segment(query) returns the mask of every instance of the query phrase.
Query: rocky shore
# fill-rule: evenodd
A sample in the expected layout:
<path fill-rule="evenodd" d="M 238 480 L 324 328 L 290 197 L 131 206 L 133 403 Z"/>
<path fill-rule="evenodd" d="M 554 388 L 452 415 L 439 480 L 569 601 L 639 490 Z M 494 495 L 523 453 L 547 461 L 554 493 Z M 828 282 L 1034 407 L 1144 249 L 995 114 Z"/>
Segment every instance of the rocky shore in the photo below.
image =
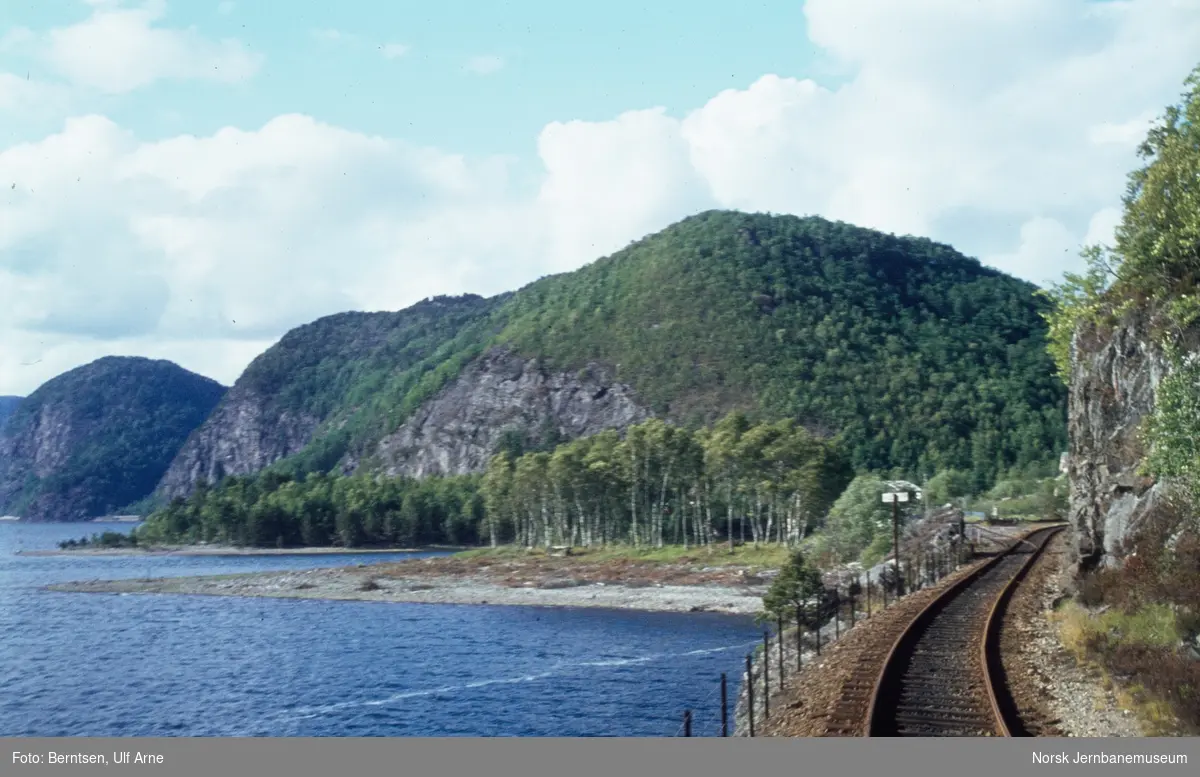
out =
<path fill-rule="evenodd" d="M 207 545 L 181 545 L 177 546 L 129 547 L 110 548 L 100 547 L 87 547 L 64 549 L 21 550 L 14 554 L 25 556 L 265 556 L 298 555 L 381 555 L 435 551 L 455 551 L 461 548 L 428 547 L 424 548 L 396 548 L 374 549 L 330 547 L 272 548 L 254 548 Z"/>
<path fill-rule="evenodd" d="M 590 607 L 683 612 L 712 612 L 748 615 L 759 611 L 768 580 L 747 569 L 615 560 L 601 562 L 547 558 L 498 560 L 478 557 L 470 559 L 447 557 L 346 567 L 199 577 L 78 581 L 50 586 L 47 591 L 130 594 L 176 594 L 449 604 Z"/>

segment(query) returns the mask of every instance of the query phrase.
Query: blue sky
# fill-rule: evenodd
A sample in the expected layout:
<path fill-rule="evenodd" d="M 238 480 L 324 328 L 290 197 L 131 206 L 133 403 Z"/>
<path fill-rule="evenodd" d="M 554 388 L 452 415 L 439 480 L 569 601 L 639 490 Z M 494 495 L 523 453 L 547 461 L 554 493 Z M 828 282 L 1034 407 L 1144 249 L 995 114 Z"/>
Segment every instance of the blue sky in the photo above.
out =
<path fill-rule="evenodd" d="M 164 27 L 192 27 L 211 39 L 237 38 L 264 58 L 256 77 L 240 84 L 162 82 L 132 94 L 94 97 L 79 108 L 100 111 L 148 141 L 184 132 L 208 135 L 224 126 L 259 127 L 278 114 L 302 113 L 365 133 L 404 137 L 416 143 L 451 147 L 466 154 L 533 154 L 538 131 L 551 120 L 603 120 L 629 109 L 662 106 L 675 113 L 693 108 L 723 89 L 744 87 L 765 73 L 809 74 L 817 54 L 806 38 L 801 4 L 780 0 L 736 4 L 702 1 L 691 3 L 649 3 L 626 0 L 589 4 L 520 0 L 502 3 L 455 0 L 432 2 L 346 0 L 336 3 L 307 0 L 246 0 L 224 4 L 215 0 L 172 0 L 159 22 Z M 75 0 L 13 0 L 0 9 L 0 28 L 23 27 L 42 31 L 86 20 L 92 9 Z M 0 67 L 36 78 L 50 76 L 48 67 L 34 59 L 0 53 Z M 59 117 L 10 125 L 10 140 L 28 140 L 58 128 Z M 484 75 L 468 68 L 473 59 L 499 66 Z"/>
<path fill-rule="evenodd" d="M 1137 145 L 1200 58 L 1200 0 L 775 0 L 746 3 L 364 2 L 317 3 L 300 0 L 8 0 L 0 5 L 0 394 L 25 394 L 65 370 L 112 353 L 167 358 L 226 383 L 290 328 L 342 310 L 397 310 L 435 293 L 495 294 L 582 265 L 702 209 L 721 208 L 822 216 L 894 233 L 929 236 L 1034 284 L 1050 282 L 1078 266 L 1081 246 L 1110 240 Z"/>

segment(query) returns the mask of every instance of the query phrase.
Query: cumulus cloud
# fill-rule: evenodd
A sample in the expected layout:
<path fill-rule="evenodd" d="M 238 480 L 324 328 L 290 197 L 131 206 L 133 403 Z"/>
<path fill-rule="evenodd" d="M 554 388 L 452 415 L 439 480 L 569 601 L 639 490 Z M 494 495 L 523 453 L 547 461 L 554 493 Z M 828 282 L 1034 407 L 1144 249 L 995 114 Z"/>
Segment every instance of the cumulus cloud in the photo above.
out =
<path fill-rule="evenodd" d="M 1148 121 L 1176 96 L 1200 46 L 1200 0 L 1135 0 L 1100 4 L 1076 0 L 909 0 L 808 0 L 810 35 L 846 76 L 837 87 L 779 73 L 719 94 L 680 116 L 655 107 L 636 108 L 606 121 L 558 121 L 545 126 L 537 140 L 537 159 L 472 158 L 289 115 L 258 126 L 146 142 L 102 116 L 72 118 L 53 136 L 1 152 L 0 188 L 0 393 L 23 392 L 60 370 L 107 352 L 133 352 L 164 356 L 230 383 L 252 356 L 293 325 L 344 309 L 397 309 L 433 293 L 500 292 L 605 255 L 692 212 L 713 206 L 822 216 L 943 240 L 1004 270 L 1041 283 L 1077 266 L 1082 242 L 1111 242 L 1127 174 Z M 531 175 L 539 182 L 530 193 L 522 184 Z"/>
<path fill-rule="evenodd" d="M 51 30 L 46 36 L 39 55 L 55 70 L 73 84 L 107 93 L 125 93 L 166 79 L 196 79 L 230 83 L 239 82 L 254 76 L 263 59 L 236 40 L 210 40 L 194 29 L 174 29 L 155 26 L 165 13 L 165 2 L 152 0 L 141 7 L 124 7 L 114 2 L 90 2 L 95 7 L 90 17 L 80 23 Z"/>

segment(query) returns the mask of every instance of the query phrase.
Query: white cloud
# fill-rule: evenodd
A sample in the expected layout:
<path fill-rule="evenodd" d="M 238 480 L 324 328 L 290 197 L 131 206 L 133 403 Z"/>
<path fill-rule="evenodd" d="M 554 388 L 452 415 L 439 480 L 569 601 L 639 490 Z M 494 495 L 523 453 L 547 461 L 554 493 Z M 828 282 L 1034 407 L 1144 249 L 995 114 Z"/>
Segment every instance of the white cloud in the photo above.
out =
<path fill-rule="evenodd" d="M 224 0 L 217 5 L 217 13 L 221 15 L 229 15 L 233 13 L 236 7 L 236 3 L 231 0 Z"/>
<path fill-rule="evenodd" d="M 67 103 L 68 96 L 65 89 L 58 85 L 48 83 L 12 73 L 0 72 L 0 114 L 18 114 L 26 118 L 36 115 L 53 115 L 61 111 Z"/>
<path fill-rule="evenodd" d="M 718 95 L 681 117 L 653 108 L 627 111 L 606 122 L 560 121 L 543 128 L 532 172 L 507 159 L 475 159 L 331 126 L 303 116 L 281 116 L 263 126 L 146 142 L 99 116 L 71 119 L 56 136 L 0 151 L 0 393 L 23 393 L 54 372 L 110 351 L 167 356 L 230 383 L 252 355 L 291 326 L 344 309 L 396 309 L 431 294 L 509 290 L 545 273 L 570 269 L 709 206 L 820 215 L 887 230 L 927 235 L 1039 283 L 1077 266 L 1082 242 L 1111 242 L 1127 172 L 1137 163 L 1134 149 L 1147 120 L 1176 98 L 1200 48 L 1200 0 L 1137 0 L 1100 4 L 1076 0 L 909 0 L 808 0 L 811 35 L 849 76 L 840 87 L 775 74 Z M 530 171 L 541 178 L 531 195 L 517 184 Z M 0 78 L 0 95 L 22 87 Z"/>
<path fill-rule="evenodd" d="M 404 56 L 409 53 L 410 49 L 408 45 L 397 43 L 388 43 L 380 46 L 381 52 L 385 59 L 396 59 Z"/>
<path fill-rule="evenodd" d="M 480 55 L 469 58 L 463 68 L 469 72 L 481 75 L 489 75 L 499 71 L 505 66 L 506 62 L 502 57 L 495 55 Z"/>
<path fill-rule="evenodd" d="M 75 25 L 51 30 L 46 37 L 41 57 L 72 84 L 109 93 L 124 93 L 167 79 L 193 79 L 232 83 L 243 81 L 255 75 L 263 59 L 236 40 L 210 40 L 194 29 L 172 29 L 155 26 L 166 10 L 162 0 L 153 0 L 140 7 L 127 9 L 114 3 L 93 2 L 94 11 L 88 19 Z"/>

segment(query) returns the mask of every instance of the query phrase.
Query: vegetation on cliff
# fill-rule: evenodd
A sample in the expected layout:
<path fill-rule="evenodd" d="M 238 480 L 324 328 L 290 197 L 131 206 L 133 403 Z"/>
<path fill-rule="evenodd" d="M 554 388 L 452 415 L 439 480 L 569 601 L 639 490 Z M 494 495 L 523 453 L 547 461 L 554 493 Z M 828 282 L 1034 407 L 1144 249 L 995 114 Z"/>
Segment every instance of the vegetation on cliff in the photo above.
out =
<path fill-rule="evenodd" d="M 52 379 L 23 400 L 0 432 L 0 511 L 38 520 L 81 520 L 111 513 L 149 494 L 189 434 L 200 425 L 222 396 L 224 388 L 212 380 L 190 372 L 170 362 L 134 357 L 106 357 Z"/>
<path fill-rule="evenodd" d="M 988 485 L 1004 468 L 1052 459 L 1065 446 L 1065 391 L 1055 382 L 1045 348 L 1044 305 L 1034 288 L 926 239 L 894 236 L 821 219 L 710 211 L 694 216 L 576 272 L 545 279 L 517 292 L 508 306 L 509 321 L 501 337 L 523 352 L 542 356 L 568 370 L 593 359 L 618 366 L 618 378 L 631 384 L 656 413 L 689 427 L 710 423 L 732 410 L 743 409 L 756 419 L 792 418 L 812 429 L 838 434 L 857 470 L 900 468 L 915 479 L 949 467 L 969 470 L 978 488 Z"/>
<path fill-rule="evenodd" d="M 1102 332 L 1136 308 L 1150 313 L 1156 341 L 1172 368 L 1157 388 L 1154 412 L 1146 424 L 1147 473 L 1176 482 L 1194 503 L 1200 505 L 1200 406 L 1200 364 L 1197 360 L 1196 326 L 1200 318 L 1200 71 L 1198 66 L 1186 80 L 1187 89 L 1179 105 L 1170 105 L 1138 150 L 1144 164 L 1130 174 L 1121 221 L 1112 247 L 1088 246 L 1084 252 L 1086 271 L 1070 275 L 1048 293 L 1056 304 L 1047 314 L 1050 348 L 1064 382 L 1071 381 L 1073 342 L 1085 329 Z"/>
<path fill-rule="evenodd" d="M 1200 362 L 1200 297 L 1196 294 L 1200 273 L 1200 66 L 1189 76 L 1181 103 L 1168 108 L 1139 149 L 1144 164 L 1131 173 L 1114 246 L 1086 248 L 1087 269 L 1050 291 L 1057 305 L 1049 315 L 1051 349 L 1064 381 L 1078 380 L 1079 356 L 1103 342 L 1116 323 L 1135 313 L 1148 321 L 1153 344 L 1169 369 L 1154 389 L 1154 406 L 1144 423 L 1142 471 L 1158 480 L 1160 494 L 1113 553 L 1117 563 L 1091 573 L 1082 583 L 1081 608 L 1065 615 L 1066 637 L 1084 659 L 1095 661 L 1130 684 L 1143 709 L 1167 710 L 1194 733 L 1200 730 L 1200 586 Z"/>
<path fill-rule="evenodd" d="M 501 298 L 436 298 L 395 314 L 343 314 L 296 329 L 254 362 L 230 393 L 229 399 L 260 396 L 268 435 L 272 418 L 307 416 L 322 422 L 308 447 L 272 468 L 295 476 L 331 470 L 348 459 L 370 464 L 372 448 L 484 350 L 500 344 L 561 371 L 574 372 L 596 362 L 607 366 L 660 418 L 694 430 L 735 411 L 745 411 L 754 422 L 790 419 L 824 435 L 837 435 L 855 469 L 899 468 L 915 479 L 950 467 L 968 472 L 974 489 L 986 487 L 1006 468 L 1051 460 L 1065 445 L 1065 395 L 1045 351 L 1045 307 L 1032 285 L 1000 273 L 930 240 L 894 236 L 822 219 L 715 211 L 693 216 L 575 272 L 548 277 Z"/>

